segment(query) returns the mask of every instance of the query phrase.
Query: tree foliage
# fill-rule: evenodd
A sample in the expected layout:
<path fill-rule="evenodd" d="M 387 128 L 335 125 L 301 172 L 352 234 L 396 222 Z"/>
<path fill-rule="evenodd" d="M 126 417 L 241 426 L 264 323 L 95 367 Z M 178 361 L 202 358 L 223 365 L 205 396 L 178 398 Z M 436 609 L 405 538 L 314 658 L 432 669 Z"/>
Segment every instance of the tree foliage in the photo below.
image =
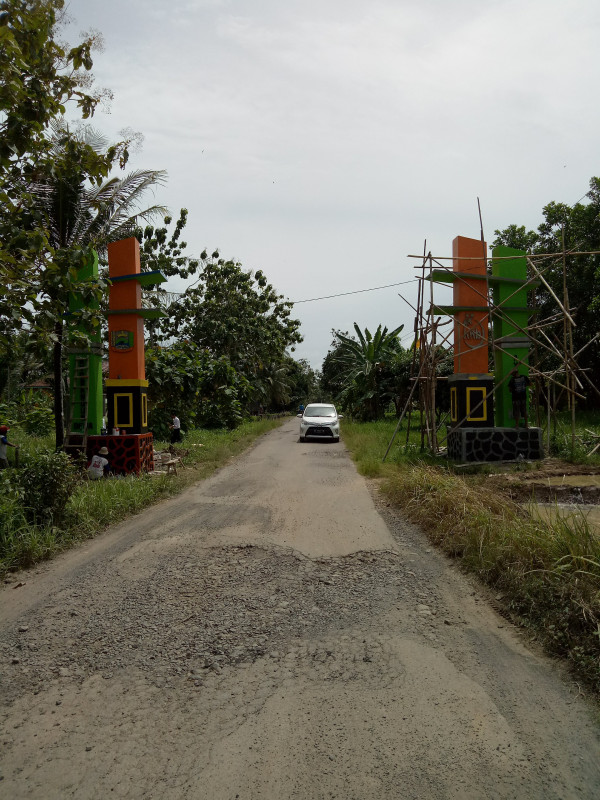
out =
<path fill-rule="evenodd" d="M 233 368 L 226 357 L 213 357 L 208 350 L 189 342 L 181 342 L 165 347 L 148 348 L 146 352 L 146 370 L 149 383 L 148 395 L 151 407 L 149 426 L 157 436 L 166 437 L 171 411 L 176 410 L 184 428 L 199 427 L 235 427 L 242 419 L 244 408 L 250 394 L 250 386 L 247 380 Z"/>
<path fill-rule="evenodd" d="M 312 368 L 306 359 L 295 359 L 287 355 L 284 362 L 287 372 L 287 378 L 290 389 L 288 403 L 284 407 L 295 411 L 301 403 L 305 405 L 320 398 L 320 377 Z"/>
<path fill-rule="evenodd" d="M 109 240 L 130 235 L 136 218 L 146 218 L 164 209 L 156 206 L 141 210 L 138 202 L 147 187 L 161 181 L 164 173 L 140 170 L 122 178 L 108 178 L 113 168 L 126 166 L 130 138 L 111 145 L 88 126 L 81 126 L 74 132 L 62 121 L 67 102 L 76 102 L 84 119 L 92 115 L 100 97 L 90 93 L 90 82 L 82 72 L 91 69 L 95 36 L 89 36 L 77 47 L 67 50 L 56 40 L 57 19 L 63 8 L 63 0 L 11 0 L 0 5 L 0 75 L 2 79 L 0 93 L 0 242 L 1 298 L 0 343 L 8 351 L 24 323 L 34 337 L 53 348 L 56 442 L 60 448 L 64 435 L 62 386 L 63 322 L 70 294 L 81 294 L 90 301 L 101 301 L 108 286 L 102 281 L 81 283 L 77 274 L 89 259 L 91 248 L 103 249 Z M 97 313 L 81 312 L 92 328 L 101 324 Z"/>
<path fill-rule="evenodd" d="M 561 253 L 564 245 L 566 252 L 581 252 L 600 251 L 600 178 L 593 177 L 590 181 L 586 204 L 579 202 L 572 206 L 564 203 L 550 202 L 543 209 L 543 220 L 536 231 L 527 231 L 524 226 L 510 225 L 504 229 L 495 231 L 496 238 L 494 244 L 502 244 L 535 254 L 550 253 Z M 577 326 L 573 329 L 574 351 L 578 351 L 599 333 L 598 314 L 600 310 L 600 254 L 567 256 L 566 278 L 568 301 Z M 582 381 L 590 388 L 589 383 L 600 387 L 600 343 L 596 342 L 584 351 L 577 360 L 581 368 L 588 370 Z M 563 298 L 563 265 L 561 257 L 551 261 L 543 274 L 557 296 Z M 536 291 L 536 301 L 539 308 L 539 319 L 548 318 L 558 311 L 557 303 L 545 287 L 541 286 Z M 562 351 L 562 328 L 559 324 L 556 329 L 547 331 L 556 346 Z M 595 404 L 599 396 L 592 391 Z"/>
<path fill-rule="evenodd" d="M 337 389 L 336 399 L 340 401 L 343 409 L 363 420 L 374 420 L 383 416 L 386 407 L 393 399 L 399 390 L 399 376 L 396 368 L 405 361 L 405 352 L 398 337 L 404 326 L 398 327 L 391 331 L 379 325 L 374 335 L 366 327 L 364 332 L 354 323 L 356 338 L 340 332 L 335 332 L 334 349 L 331 358 L 325 360 L 323 371 L 326 386 Z"/>
<path fill-rule="evenodd" d="M 301 341 L 299 321 L 291 318 L 292 303 L 276 292 L 262 271 L 245 271 L 238 262 L 221 260 L 217 251 L 205 261 L 196 284 L 189 288 L 170 310 L 168 323 L 165 328 L 166 334 L 181 340 L 188 340 L 207 350 L 215 357 L 226 356 L 234 368 L 251 381 L 258 380 L 269 365 L 283 361 L 287 348 Z"/>
<path fill-rule="evenodd" d="M 243 409 L 244 413 L 256 413 L 259 409 L 288 407 L 292 400 L 296 370 L 286 350 L 301 340 L 298 320 L 291 319 L 292 304 L 275 290 L 262 271 L 251 272 L 243 269 L 241 263 L 223 260 L 216 249 L 209 257 L 206 248 L 199 256 L 191 257 L 185 254 L 187 243 L 181 239 L 188 215 L 187 209 L 182 209 L 175 228 L 168 232 L 173 218 L 165 217 L 163 226 L 140 228 L 135 232 L 141 244 L 142 269 L 150 271 L 155 270 L 186 280 L 195 277 L 194 281 L 182 294 L 172 295 L 160 289 L 148 297 L 148 303 L 166 308 L 167 316 L 149 324 L 150 340 L 155 347 L 160 342 L 194 346 L 216 360 L 224 359 L 240 378 L 248 382 Z"/>
<path fill-rule="evenodd" d="M 64 0 L 0 0 L 0 272 L 0 340 L 2 361 L 24 326 L 54 351 L 56 442 L 59 447 L 63 438 L 62 395 L 63 320 L 70 293 L 79 293 L 89 300 L 101 300 L 106 294 L 107 282 L 81 283 L 77 273 L 88 260 L 91 247 L 101 251 L 110 240 L 129 235 L 135 230 L 142 245 L 142 265 L 144 270 L 157 270 L 186 280 L 198 273 L 198 279 L 170 309 L 166 322 L 152 329 L 153 343 L 168 342 L 168 347 L 149 352 L 149 372 L 157 393 L 172 385 L 178 387 L 177 399 L 187 398 L 195 423 L 233 425 L 253 402 L 281 405 L 292 400 L 294 372 L 287 351 L 301 340 L 298 321 L 291 318 L 292 304 L 276 291 L 261 271 L 244 271 L 239 263 L 221 260 L 217 251 L 189 259 L 181 235 L 188 216 L 184 208 L 171 234 L 167 230 L 172 220 L 166 216 L 164 226 L 139 228 L 139 220 L 166 210 L 156 206 L 141 210 L 138 199 L 146 188 L 163 180 L 160 172 L 138 172 L 122 178 L 110 177 L 114 168 L 126 166 L 130 137 L 110 146 L 87 125 L 71 130 L 58 123 L 69 103 L 77 107 L 84 120 L 92 116 L 99 100 L 88 78 L 96 38 L 88 35 L 79 46 L 67 50 L 56 38 L 57 22 L 63 10 Z M 80 314 L 93 327 L 100 325 L 98 313 L 88 310 Z M 171 373 L 171 382 L 161 380 L 163 373 Z M 179 368 L 183 372 L 179 380 L 173 377 Z M 157 291 L 154 302 L 162 300 Z"/>
<path fill-rule="evenodd" d="M 156 228 L 149 224 L 144 228 L 139 227 L 135 230 L 135 234 L 141 246 L 140 254 L 142 271 L 161 271 L 166 277 L 175 276 L 186 279 L 195 274 L 201 263 L 208 257 L 205 251 L 200 258 L 191 258 L 184 254 L 188 242 L 181 241 L 181 235 L 187 223 L 188 209 L 182 208 L 174 229 L 169 236 L 168 226 L 172 224 L 172 217 L 168 215 L 164 217 L 163 226 Z"/>
<path fill-rule="evenodd" d="M 42 174 L 51 174 L 54 168 L 51 141 L 46 134 L 49 122 L 65 112 L 68 103 L 75 103 L 84 119 L 91 117 L 100 98 L 85 90 L 81 72 L 91 69 L 95 36 L 90 36 L 77 46 L 67 50 L 55 38 L 57 19 L 64 6 L 63 0 L 4 0 L 0 4 L 0 262 L 6 287 L 7 279 L 13 288 L 20 288 L 18 267 L 33 261 L 48 245 L 47 234 L 36 203 L 33 188 Z M 88 164 L 90 177 L 98 180 L 108 175 L 113 159 L 99 158 Z"/>

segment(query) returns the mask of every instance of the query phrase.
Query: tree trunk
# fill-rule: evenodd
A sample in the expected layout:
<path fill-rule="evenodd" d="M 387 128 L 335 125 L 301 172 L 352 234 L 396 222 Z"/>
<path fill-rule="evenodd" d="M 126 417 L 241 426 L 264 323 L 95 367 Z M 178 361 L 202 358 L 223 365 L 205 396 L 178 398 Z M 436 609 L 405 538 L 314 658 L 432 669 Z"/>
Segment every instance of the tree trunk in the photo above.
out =
<path fill-rule="evenodd" d="M 64 446 L 64 414 L 63 391 L 62 364 L 63 324 L 60 320 L 55 323 L 54 331 L 56 338 L 53 349 L 54 394 L 55 434 L 55 443 L 57 451 Z"/>

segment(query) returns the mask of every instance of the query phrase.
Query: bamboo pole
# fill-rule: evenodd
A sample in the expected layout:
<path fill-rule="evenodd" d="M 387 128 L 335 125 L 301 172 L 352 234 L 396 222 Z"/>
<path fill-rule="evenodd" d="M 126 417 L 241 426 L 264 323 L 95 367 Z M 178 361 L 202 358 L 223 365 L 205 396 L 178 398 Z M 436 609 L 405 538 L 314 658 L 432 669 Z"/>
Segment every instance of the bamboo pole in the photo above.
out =
<path fill-rule="evenodd" d="M 553 290 L 547 282 L 541 273 L 540 273 L 531 261 L 531 267 L 555 300 L 559 306 L 567 316 L 570 321 L 572 325 L 576 327 L 575 323 L 572 318 L 568 313 L 559 299 Z"/>
<path fill-rule="evenodd" d="M 575 443 L 575 414 L 576 398 L 583 398 L 577 389 L 584 390 L 578 376 L 579 372 L 599 397 L 600 392 L 587 375 L 577 364 L 577 358 L 586 348 L 600 337 L 600 332 L 574 354 L 573 329 L 576 325 L 569 302 L 566 275 L 566 258 L 572 255 L 598 255 L 600 251 L 567 251 L 564 245 L 564 230 L 562 253 L 530 254 L 525 255 L 531 271 L 530 277 L 496 307 L 493 303 L 489 290 L 489 278 L 486 273 L 486 292 L 475 289 L 489 310 L 488 318 L 492 328 L 491 340 L 493 351 L 503 352 L 514 358 L 514 354 L 495 342 L 493 335 L 493 318 L 498 317 L 510 320 L 516 330 L 531 340 L 534 346 L 536 366 L 529 365 L 520 358 L 514 361 L 529 367 L 535 377 L 546 382 L 547 442 L 550 450 L 551 420 L 555 437 L 557 428 L 557 406 L 563 391 L 566 391 L 571 411 L 572 451 Z M 436 430 L 435 441 L 436 448 L 446 440 L 447 436 L 438 443 L 435 421 L 435 376 L 430 372 L 436 368 L 437 352 L 437 324 L 434 318 L 437 307 L 434 303 L 432 281 L 433 263 L 439 263 L 440 268 L 457 279 L 452 270 L 438 262 L 445 261 L 454 261 L 454 257 L 433 257 L 430 251 L 427 256 L 407 256 L 421 259 L 418 308 L 420 319 L 420 372 L 413 385 L 411 397 L 417 383 L 424 388 L 420 393 L 421 433 L 421 450 L 424 444 L 423 415 L 427 423 L 427 439 L 431 443 L 432 419 Z M 515 294 L 536 281 L 542 284 L 560 309 L 549 318 L 528 323 L 526 327 L 517 326 L 504 308 Z M 556 261 L 562 257 L 563 273 L 563 302 L 559 298 L 542 274 L 553 265 L 546 259 Z M 563 367 L 547 374 L 540 369 L 540 347 L 561 361 Z M 425 268 L 427 260 L 429 267 L 431 324 L 426 324 L 424 317 L 424 292 Z M 563 340 L 560 347 L 556 347 L 544 329 L 559 324 L 563 321 Z M 505 382 L 506 377 L 487 393 L 473 411 L 477 410 Z M 478 197 L 481 238 L 484 242 L 481 209 Z M 466 421 L 466 417 L 451 428 L 449 432 L 456 430 Z M 565 383 L 556 380 L 555 376 L 564 371 Z M 540 420 L 539 395 L 536 409 L 538 426 Z M 447 343 L 452 333 L 452 329 L 442 340 L 440 344 Z M 514 256 L 505 256 L 499 260 L 514 260 Z M 473 349 L 488 345 L 484 341 Z M 479 256 L 464 260 L 480 260 Z M 462 321 L 458 321 L 461 326 L 466 327 Z"/>
<path fill-rule="evenodd" d="M 548 379 L 547 386 L 547 450 L 548 456 L 550 453 L 550 443 L 551 439 L 550 435 L 551 415 L 551 399 L 550 382 Z"/>
<path fill-rule="evenodd" d="M 478 410 L 489 398 L 494 395 L 497 390 L 511 377 L 509 372 L 501 381 L 490 389 L 485 395 L 480 402 L 471 409 L 470 412 L 472 414 Z M 441 441 L 440 444 L 444 443 L 452 432 L 459 430 L 463 423 L 467 421 L 468 415 L 466 415 L 450 429 L 446 435 Z"/>
<path fill-rule="evenodd" d="M 406 413 L 411 403 L 413 394 L 420 381 L 416 380 L 414 382 L 403 410 L 401 414 L 385 454 L 382 460 L 384 463 L 400 427 L 402 420 Z"/>
<path fill-rule="evenodd" d="M 575 372 L 573 371 L 569 356 L 573 354 L 573 337 L 571 321 L 571 317 L 569 313 L 569 298 L 568 294 L 565 243 L 565 230 L 563 224 L 562 229 L 563 261 L 563 301 L 565 309 L 565 341 L 566 377 L 566 383 L 570 390 L 568 395 L 569 405 L 571 412 L 571 456 L 573 459 L 575 454 L 576 432 L 576 423 L 575 412 L 576 404 L 574 386 L 576 378 Z"/>
<path fill-rule="evenodd" d="M 431 382 L 430 389 L 430 404 L 432 441 L 430 443 L 433 456 L 437 453 L 437 433 L 435 415 L 436 377 L 436 330 L 437 326 L 433 316 L 433 281 L 430 280 L 430 305 L 432 328 L 431 359 L 430 370 L 430 378 Z M 431 258 L 429 259 L 430 267 L 430 277 L 433 270 Z"/>
<path fill-rule="evenodd" d="M 529 368 L 530 372 L 533 371 L 534 376 L 539 374 L 544 377 L 548 377 L 545 373 L 539 373 L 535 368 L 530 366 L 524 361 L 513 355 L 510 351 L 506 350 L 499 345 L 496 345 L 496 349 L 497 349 L 506 354 L 511 356 L 515 361 L 524 366 Z M 553 384 L 559 386 L 563 390 L 568 390 L 568 387 L 554 380 L 552 376 L 548 376 Z M 575 394 L 582 399 L 586 399 L 581 395 L 577 393 Z"/>

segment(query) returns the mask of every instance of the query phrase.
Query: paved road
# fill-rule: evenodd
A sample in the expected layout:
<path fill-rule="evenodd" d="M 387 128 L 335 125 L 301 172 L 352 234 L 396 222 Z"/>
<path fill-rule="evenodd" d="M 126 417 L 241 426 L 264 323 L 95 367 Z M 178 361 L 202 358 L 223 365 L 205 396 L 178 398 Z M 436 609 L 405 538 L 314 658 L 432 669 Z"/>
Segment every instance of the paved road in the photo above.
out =
<path fill-rule="evenodd" d="M 555 665 L 527 648 L 520 634 L 494 612 L 482 595 L 412 527 L 372 498 L 367 483 L 359 477 L 342 444 L 298 443 L 295 419 L 262 438 L 254 448 L 207 481 L 105 533 L 80 548 L 6 585 L 0 593 L 1 769 L 0 795 L 9 798 L 103 798 L 107 797 L 227 800 L 442 798 L 547 800 L 600 797 L 600 731 L 597 715 Z"/>

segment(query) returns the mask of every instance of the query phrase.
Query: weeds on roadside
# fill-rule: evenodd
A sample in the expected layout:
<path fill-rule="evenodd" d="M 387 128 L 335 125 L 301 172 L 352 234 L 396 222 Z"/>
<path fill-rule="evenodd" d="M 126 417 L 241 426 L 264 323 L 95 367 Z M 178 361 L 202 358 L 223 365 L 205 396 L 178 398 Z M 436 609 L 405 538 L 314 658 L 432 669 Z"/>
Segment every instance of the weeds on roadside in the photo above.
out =
<path fill-rule="evenodd" d="M 3 491 L 0 495 L 0 571 L 21 565 L 28 566 L 45 557 L 52 537 L 52 529 L 50 525 L 40 527 L 31 525 L 26 518 L 20 496 L 14 493 L 7 495 Z"/>
<path fill-rule="evenodd" d="M 594 533 L 584 516 L 546 520 L 531 515 L 510 501 L 482 486 L 472 486 L 461 477 L 424 465 L 399 470 L 384 481 L 383 491 L 413 522 L 417 523 L 444 552 L 459 558 L 466 569 L 504 594 L 510 613 L 522 624 L 528 626 L 552 653 L 569 659 L 578 673 L 600 693 L 600 538 Z"/>

